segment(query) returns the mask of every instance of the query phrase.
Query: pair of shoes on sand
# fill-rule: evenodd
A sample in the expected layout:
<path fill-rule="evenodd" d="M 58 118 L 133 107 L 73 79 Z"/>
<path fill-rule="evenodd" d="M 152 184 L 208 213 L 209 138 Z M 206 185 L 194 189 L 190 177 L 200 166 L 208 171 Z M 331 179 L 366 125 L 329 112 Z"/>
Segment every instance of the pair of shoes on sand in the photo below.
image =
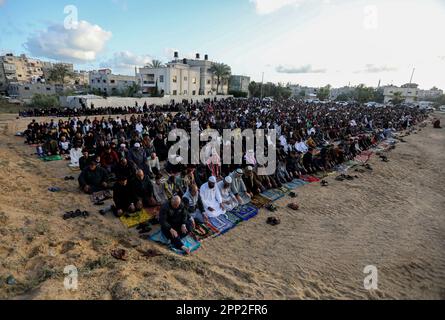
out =
<path fill-rule="evenodd" d="M 329 185 L 327 181 L 326 180 L 322 180 L 321 182 L 321 186 L 323 187 L 327 187 Z"/>
<path fill-rule="evenodd" d="M 275 217 L 269 217 L 266 222 L 268 224 L 274 226 L 278 225 L 282 222 L 281 221 L 279 218 Z"/>
<path fill-rule="evenodd" d="M 113 257 L 118 260 L 127 261 L 128 259 L 128 254 L 126 250 L 122 249 L 116 249 L 111 252 L 112 257 Z"/>
<path fill-rule="evenodd" d="M 75 180 L 76 179 L 72 176 L 68 176 L 64 177 L 64 180 L 67 181 L 71 180 Z"/>
<path fill-rule="evenodd" d="M 79 217 L 83 217 L 85 218 L 89 217 L 89 212 L 87 211 L 82 211 L 78 209 L 75 211 L 71 211 L 67 212 L 63 215 L 63 219 L 66 220 L 75 218 Z"/>
<path fill-rule="evenodd" d="M 296 198 L 298 195 L 294 192 L 290 192 L 289 195 L 291 198 Z"/>
<path fill-rule="evenodd" d="M 299 210 L 299 206 L 298 204 L 294 202 L 295 203 L 291 203 L 287 205 L 287 207 L 295 211 Z"/>

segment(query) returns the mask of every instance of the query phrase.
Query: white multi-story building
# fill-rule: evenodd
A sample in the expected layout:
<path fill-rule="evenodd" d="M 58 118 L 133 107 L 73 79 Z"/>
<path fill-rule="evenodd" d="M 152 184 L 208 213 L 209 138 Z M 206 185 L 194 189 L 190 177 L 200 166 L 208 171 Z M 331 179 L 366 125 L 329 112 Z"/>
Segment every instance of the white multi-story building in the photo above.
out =
<path fill-rule="evenodd" d="M 419 93 L 418 98 L 419 96 L 419 100 L 429 100 L 437 98 L 443 95 L 443 90 L 442 90 L 435 87 L 429 90 L 420 90 Z"/>
<path fill-rule="evenodd" d="M 401 97 L 404 101 L 406 103 L 414 103 L 418 101 L 419 96 L 419 92 L 418 85 L 416 84 L 405 84 L 400 87 L 394 86 L 388 86 L 384 87 L 384 103 L 388 103 L 394 98 L 394 94 L 397 92 L 401 92 Z"/>
<path fill-rule="evenodd" d="M 175 52 L 173 60 L 164 66 L 156 68 L 148 67 L 139 68 L 138 78 L 144 94 L 154 94 L 157 85 L 159 95 L 175 95 L 190 96 L 203 95 L 210 96 L 220 94 L 227 95 L 229 79 L 220 79 L 220 84 L 218 85 L 217 77 L 212 73 L 211 69 L 213 62 L 208 60 L 208 55 L 205 55 L 204 59 L 200 59 L 200 54 L 196 54 L 196 59 L 179 59 L 178 52 Z"/>
<path fill-rule="evenodd" d="M 91 89 L 95 89 L 100 91 L 108 95 L 114 95 L 118 94 L 132 86 L 137 84 L 137 80 L 136 76 L 132 76 L 120 75 L 112 74 L 112 69 L 100 69 L 100 70 L 89 72 L 89 82 Z"/>
<path fill-rule="evenodd" d="M 199 95 L 200 89 L 200 67 L 192 67 L 183 61 L 173 61 L 163 66 L 157 68 L 145 67 L 139 69 L 138 77 L 140 86 L 141 86 L 143 94 L 155 95 L 156 89 L 159 95 L 170 95 L 175 96 L 179 95 L 188 96 L 192 96 Z"/>

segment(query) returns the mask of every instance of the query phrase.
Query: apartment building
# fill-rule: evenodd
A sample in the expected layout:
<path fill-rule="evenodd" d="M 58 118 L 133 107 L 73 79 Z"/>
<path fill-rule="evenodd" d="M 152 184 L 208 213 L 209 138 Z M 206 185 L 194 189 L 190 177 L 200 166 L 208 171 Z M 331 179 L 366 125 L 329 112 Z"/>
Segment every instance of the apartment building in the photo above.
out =
<path fill-rule="evenodd" d="M 101 70 L 96 70 L 89 73 L 89 84 L 91 89 L 95 89 L 100 91 L 105 94 L 112 95 L 117 94 L 125 90 L 134 85 L 138 83 L 136 76 L 132 76 L 122 75 L 113 74 L 111 69 L 99 69 Z"/>

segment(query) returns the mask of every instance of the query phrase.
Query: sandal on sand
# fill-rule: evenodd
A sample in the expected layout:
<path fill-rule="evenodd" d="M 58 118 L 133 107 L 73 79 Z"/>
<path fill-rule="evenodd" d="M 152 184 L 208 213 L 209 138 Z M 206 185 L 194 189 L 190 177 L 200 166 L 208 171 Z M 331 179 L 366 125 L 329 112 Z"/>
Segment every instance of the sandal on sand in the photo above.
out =
<path fill-rule="evenodd" d="M 126 261 L 128 260 L 128 255 L 126 250 L 122 249 L 116 249 L 111 252 L 112 257 L 119 260 Z"/>
<path fill-rule="evenodd" d="M 294 192 L 290 192 L 289 195 L 291 198 L 296 198 L 297 196 L 298 195 Z"/>
<path fill-rule="evenodd" d="M 326 180 L 322 180 L 321 182 L 321 186 L 323 187 L 327 187 L 328 186 L 328 182 Z"/>
<path fill-rule="evenodd" d="M 275 205 L 271 204 L 270 204 L 266 206 L 266 209 L 272 212 L 273 212 L 277 211 L 277 207 Z"/>
<path fill-rule="evenodd" d="M 299 210 L 299 205 L 296 203 L 289 203 L 287 207 L 291 209 L 297 211 L 295 210 Z"/>
<path fill-rule="evenodd" d="M 154 249 L 149 249 L 145 251 L 141 250 L 137 250 L 142 254 L 142 256 L 147 258 L 151 258 L 159 256 L 160 256 L 164 255 L 158 251 Z"/>
<path fill-rule="evenodd" d="M 141 230 L 150 226 L 150 223 L 149 222 L 145 222 L 140 224 L 136 227 L 137 230 Z"/>
<path fill-rule="evenodd" d="M 276 217 L 269 217 L 266 222 L 266 223 L 270 225 L 275 226 L 281 223 L 280 219 Z"/>

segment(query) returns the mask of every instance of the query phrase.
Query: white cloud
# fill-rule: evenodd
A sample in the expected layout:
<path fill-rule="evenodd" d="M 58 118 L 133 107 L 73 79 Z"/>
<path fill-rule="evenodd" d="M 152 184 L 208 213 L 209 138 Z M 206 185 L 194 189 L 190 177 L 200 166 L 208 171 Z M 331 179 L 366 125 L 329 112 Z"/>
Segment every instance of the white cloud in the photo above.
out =
<path fill-rule="evenodd" d="M 249 0 L 250 2 L 255 4 L 256 10 L 257 13 L 261 15 L 269 14 L 278 10 L 286 6 L 293 5 L 298 5 L 304 1 L 306 0 Z"/>
<path fill-rule="evenodd" d="M 91 24 L 86 21 L 80 21 L 75 29 L 66 29 L 62 24 L 55 24 L 51 25 L 45 30 L 39 32 L 29 37 L 25 45 L 31 54 L 35 56 L 82 63 L 88 62 L 96 60 L 98 54 L 103 51 L 106 43 L 112 36 L 112 33 L 101 28 L 100 26 Z"/>
<path fill-rule="evenodd" d="M 367 64 L 363 70 L 358 70 L 354 72 L 357 73 L 374 73 L 389 72 L 396 71 L 399 69 L 396 67 L 392 67 L 385 65 L 379 66 L 372 64 Z"/>
<path fill-rule="evenodd" d="M 129 51 L 122 51 L 114 53 L 113 57 L 110 59 L 101 63 L 100 66 L 104 68 L 110 68 L 114 70 L 124 71 L 128 71 L 133 72 L 135 67 L 141 67 L 149 63 L 153 60 L 151 56 L 147 55 L 138 55 L 133 53 Z"/>
<path fill-rule="evenodd" d="M 315 69 L 309 64 L 297 67 L 291 66 L 286 66 L 280 65 L 276 67 L 276 72 L 281 73 L 294 74 L 313 73 L 325 73 L 327 69 Z"/>

